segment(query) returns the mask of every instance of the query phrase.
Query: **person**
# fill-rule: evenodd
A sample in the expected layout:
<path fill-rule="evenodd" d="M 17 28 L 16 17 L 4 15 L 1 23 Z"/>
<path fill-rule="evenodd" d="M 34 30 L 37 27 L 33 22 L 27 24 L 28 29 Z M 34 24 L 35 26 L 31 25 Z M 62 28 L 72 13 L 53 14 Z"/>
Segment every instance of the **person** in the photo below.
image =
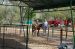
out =
<path fill-rule="evenodd" d="M 35 35 L 36 33 L 37 27 L 36 26 L 36 22 L 35 20 L 32 24 L 32 35 Z"/>
<path fill-rule="evenodd" d="M 39 36 L 39 32 L 41 25 L 40 25 L 38 20 L 35 20 L 33 24 L 32 25 L 32 35 L 35 33 L 37 33 L 37 36 Z"/>
<path fill-rule="evenodd" d="M 48 23 L 45 19 L 45 22 L 43 24 L 43 29 L 45 31 L 43 31 L 45 35 L 46 33 L 47 28 L 48 30 Z"/>
<path fill-rule="evenodd" d="M 34 35 L 35 30 L 36 32 L 36 28 L 35 24 L 32 24 L 32 35 Z"/>
<path fill-rule="evenodd" d="M 36 25 L 37 29 L 36 27 L 37 31 L 37 36 L 39 36 L 39 32 L 40 28 L 39 20 L 36 21 Z"/>

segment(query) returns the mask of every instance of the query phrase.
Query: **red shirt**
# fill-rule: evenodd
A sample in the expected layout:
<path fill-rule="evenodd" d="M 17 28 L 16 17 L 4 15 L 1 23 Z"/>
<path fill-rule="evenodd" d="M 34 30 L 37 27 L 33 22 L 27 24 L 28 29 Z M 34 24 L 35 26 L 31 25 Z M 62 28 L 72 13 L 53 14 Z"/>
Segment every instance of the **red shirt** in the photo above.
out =
<path fill-rule="evenodd" d="M 49 22 L 48 20 L 48 24 L 51 24 L 49 25 L 54 24 L 54 20 L 50 20 Z"/>
<path fill-rule="evenodd" d="M 68 20 L 64 20 L 64 24 L 67 25 L 69 24 L 69 21 Z"/>
<path fill-rule="evenodd" d="M 54 20 L 54 25 L 57 26 L 59 25 L 57 24 L 60 24 L 59 20 Z"/>

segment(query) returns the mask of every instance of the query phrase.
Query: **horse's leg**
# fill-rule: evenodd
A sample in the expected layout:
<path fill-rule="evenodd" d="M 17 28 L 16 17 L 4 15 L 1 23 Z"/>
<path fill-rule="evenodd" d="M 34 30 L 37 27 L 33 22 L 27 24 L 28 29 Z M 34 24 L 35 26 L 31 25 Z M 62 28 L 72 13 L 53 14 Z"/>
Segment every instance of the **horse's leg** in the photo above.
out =
<path fill-rule="evenodd" d="M 32 37 L 33 35 L 33 29 L 32 31 Z"/>
<path fill-rule="evenodd" d="M 37 30 L 38 29 L 35 29 L 34 34 L 36 37 Z"/>
<path fill-rule="evenodd" d="M 46 28 L 44 28 L 43 31 L 44 35 L 46 35 Z"/>
<path fill-rule="evenodd" d="M 36 35 L 36 28 L 37 27 L 33 26 L 32 31 L 32 36 Z"/>
<path fill-rule="evenodd" d="M 46 29 L 44 29 L 44 33 L 46 34 Z"/>
<path fill-rule="evenodd" d="M 42 28 L 43 32 L 44 34 L 44 28 Z"/>
<path fill-rule="evenodd" d="M 37 31 L 37 36 L 39 36 L 39 28 Z"/>
<path fill-rule="evenodd" d="M 32 31 L 32 37 L 34 33 L 34 32 L 33 28 Z"/>

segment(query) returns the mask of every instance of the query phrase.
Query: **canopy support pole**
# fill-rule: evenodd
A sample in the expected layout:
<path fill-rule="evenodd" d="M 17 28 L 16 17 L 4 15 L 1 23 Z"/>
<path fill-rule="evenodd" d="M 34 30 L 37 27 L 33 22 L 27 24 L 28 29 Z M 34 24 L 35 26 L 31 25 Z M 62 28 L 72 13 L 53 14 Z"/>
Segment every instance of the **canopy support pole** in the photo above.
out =
<path fill-rule="evenodd" d="M 25 45 L 25 49 L 28 49 L 28 44 L 29 36 L 28 31 L 29 29 L 27 24 L 26 29 L 26 37 L 25 35 L 25 31 L 24 34 L 24 41 L 26 44 Z M 20 29 L 24 29 L 23 22 L 23 14 L 22 16 L 23 10 L 22 12 L 23 8 L 22 6 L 18 6 L 20 7 L 20 15 L 21 21 L 20 22 L 22 26 Z M 29 10 L 26 12 L 28 12 L 27 15 L 28 13 L 28 18 L 27 18 L 29 21 Z M 20 35 L 22 32 L 22 30 L 20 30 Z M 25 41 L 26 39 L 26 43 Z"/>
<path fill-rule="evenodd" d="M 28 45 L 29 35 L 28 31 L 29 33 L 28 29 L 29 31 L 29 26 L 28 28 L 29 24 L 29 20 L 30 12 L 29 14 L 30 10 L 29 11 L 30 7 L 28 7 L 28 12 L 27 10 L 28 16 L 27 18 L 28 22 L 27 28 L 26 39 L 26 49 L 28 49 Z"/>
<path fill-rule="evenodd" d="M 74 21 L 73 17 L 72 6 L 72 0 L 70 2 L 70 8 L 71 10 L 70 11 L 71 13 L 72 25 L 73 37 L 73 49 L 75 48 L 74 46 L 75 46 L 74 42 L 75 44 L 74 39 Z"/>

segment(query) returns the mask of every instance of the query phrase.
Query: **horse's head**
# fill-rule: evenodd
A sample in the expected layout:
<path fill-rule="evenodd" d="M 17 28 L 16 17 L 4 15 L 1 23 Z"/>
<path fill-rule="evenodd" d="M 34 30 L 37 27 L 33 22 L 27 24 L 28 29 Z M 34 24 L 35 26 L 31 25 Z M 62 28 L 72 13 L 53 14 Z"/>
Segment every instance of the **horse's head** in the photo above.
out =
<path fill-rule="evenodd" d="M 39 24 L 39 27 L 42 27 L 43 24 Z"/>

